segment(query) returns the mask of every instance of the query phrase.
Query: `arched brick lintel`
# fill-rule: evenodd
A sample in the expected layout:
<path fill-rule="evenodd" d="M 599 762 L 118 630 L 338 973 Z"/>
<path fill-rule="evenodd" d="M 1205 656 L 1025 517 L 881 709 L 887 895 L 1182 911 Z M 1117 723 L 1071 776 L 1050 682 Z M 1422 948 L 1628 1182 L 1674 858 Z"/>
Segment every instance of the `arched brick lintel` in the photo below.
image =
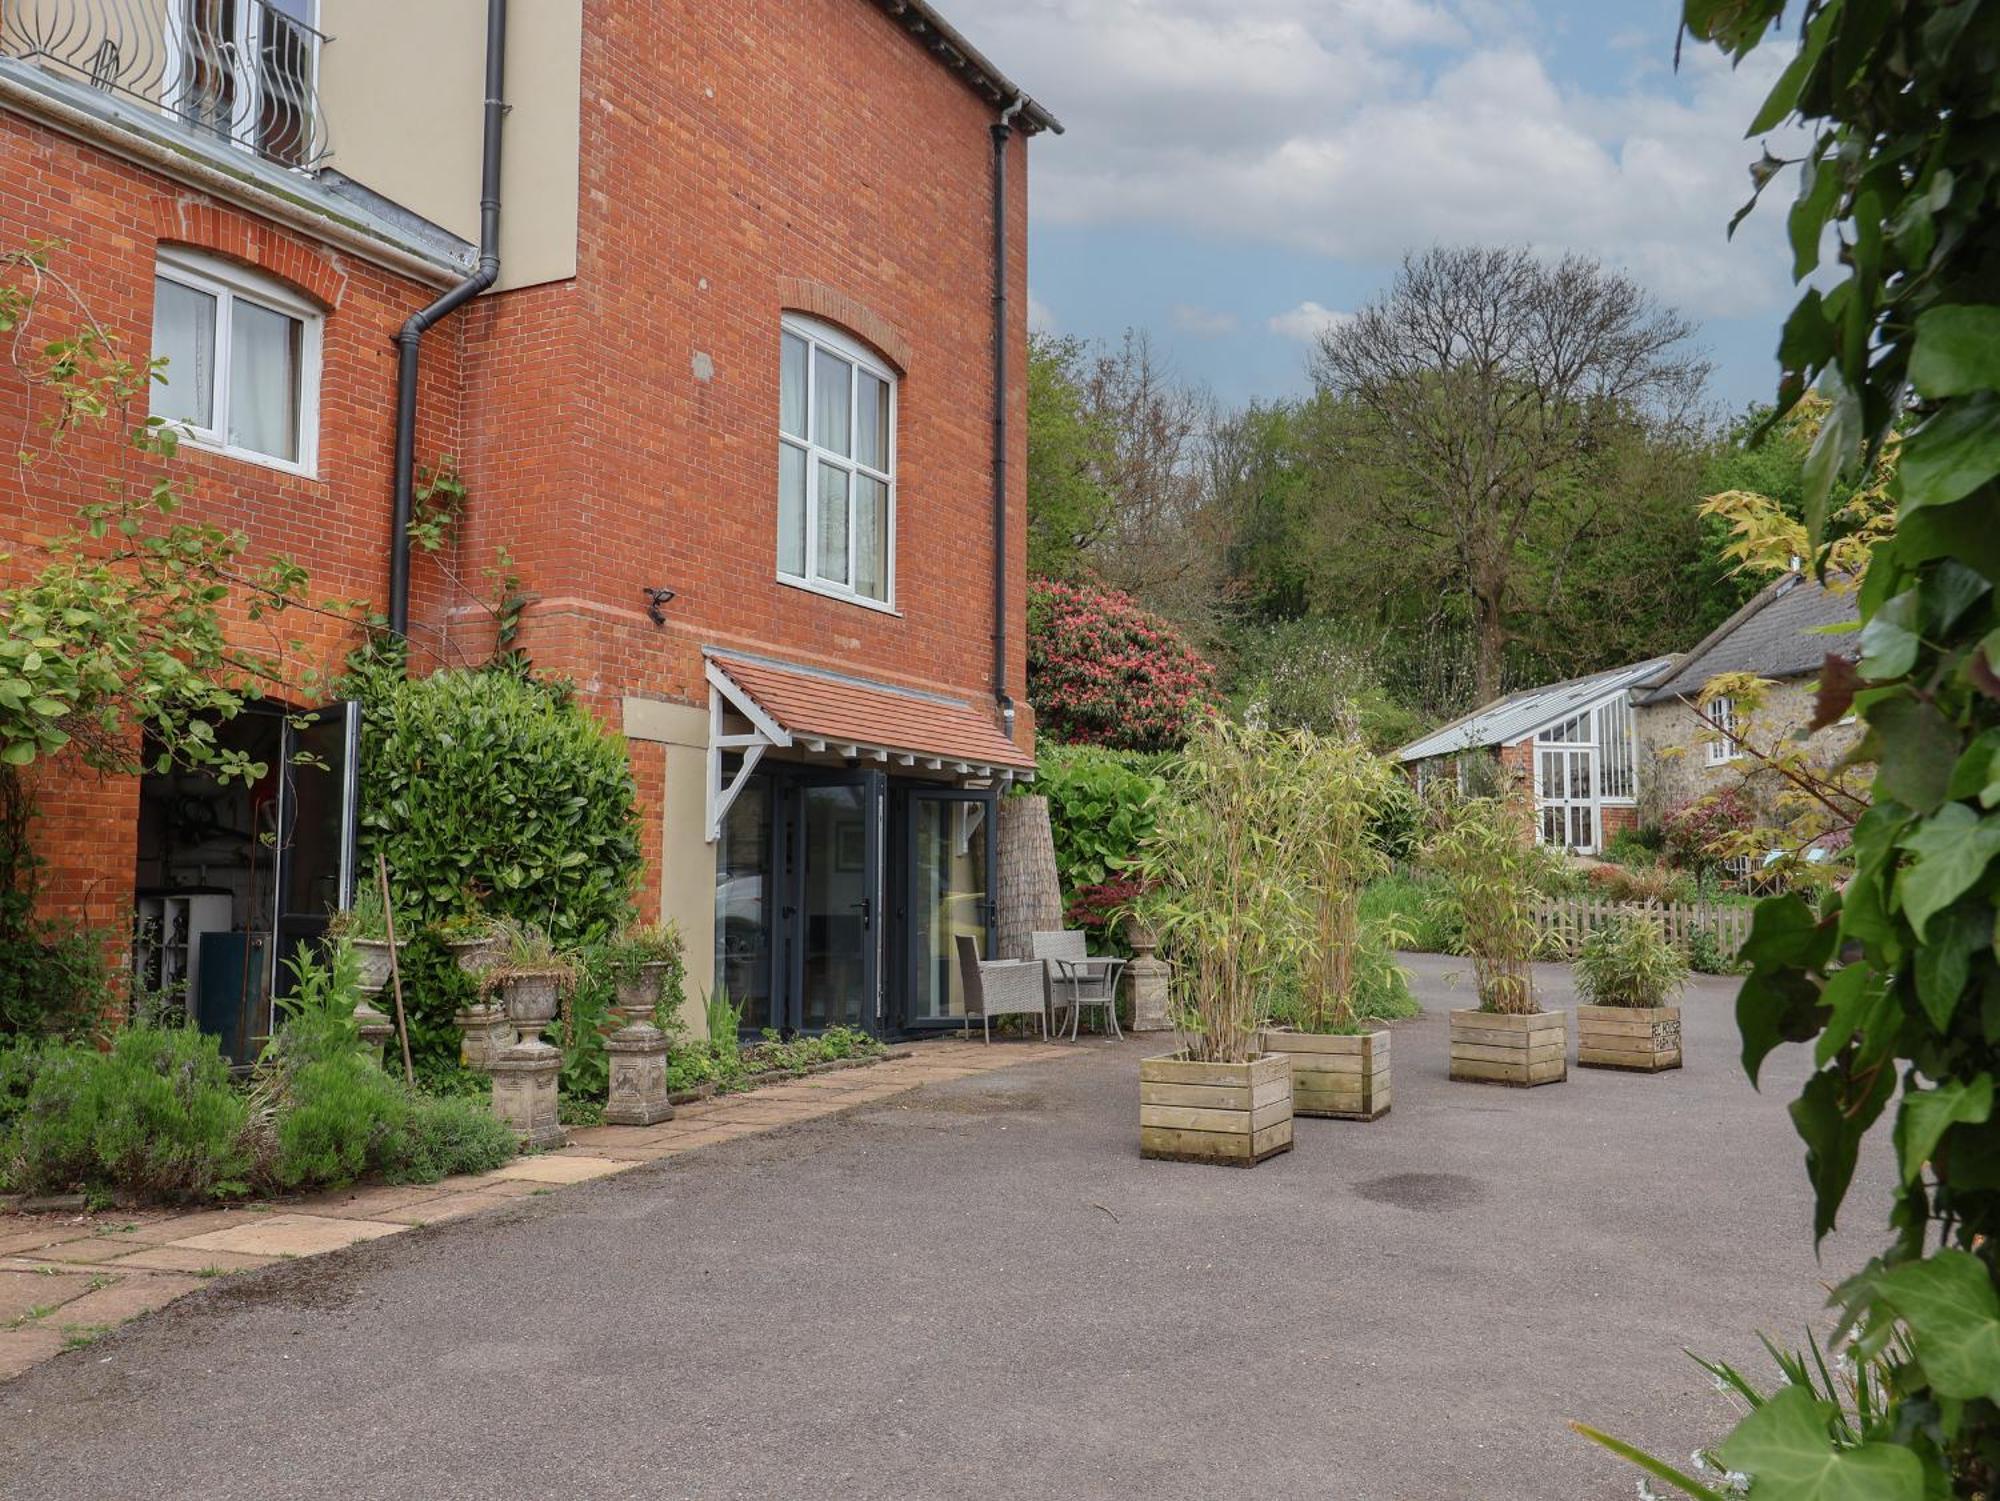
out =
<path fill-rule="evenodd" d="M 346 274 L 329 254 L 283 231 L 199 195 L 161 196 L 153 201 L 154 230 L 161 241 L 187 245 L 240 262 L 295 287 L 330 311 L 339 308 L 347 282 Z"/>
<path fill-rule="evenodd" d="M 898 375 L 908 374 L 912 358 L 910 344 L 886 318 L 848 294 L 819 282 L 782 275 L 779 279 L 779 293 L 783 310 L 807 314 L 843 327 L 873 346 L 894 366 Z"/>

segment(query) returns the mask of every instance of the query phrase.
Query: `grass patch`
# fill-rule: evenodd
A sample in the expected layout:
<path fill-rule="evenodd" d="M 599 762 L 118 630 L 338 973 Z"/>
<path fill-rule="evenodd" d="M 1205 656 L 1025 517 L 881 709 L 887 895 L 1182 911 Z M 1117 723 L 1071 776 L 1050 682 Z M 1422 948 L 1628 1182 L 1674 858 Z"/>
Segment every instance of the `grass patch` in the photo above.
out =
<path fill-rule="evenodd" d="M 1360 914 L 1363 922 L 1395 928 L 1407 941 L 1405 946 L 1412 951 L 1453 955 L 1464 954 L 1463 916 L 1446 883 L 1438 877 L 1397 872 L 1369 883 L 1360 894 Z"/>

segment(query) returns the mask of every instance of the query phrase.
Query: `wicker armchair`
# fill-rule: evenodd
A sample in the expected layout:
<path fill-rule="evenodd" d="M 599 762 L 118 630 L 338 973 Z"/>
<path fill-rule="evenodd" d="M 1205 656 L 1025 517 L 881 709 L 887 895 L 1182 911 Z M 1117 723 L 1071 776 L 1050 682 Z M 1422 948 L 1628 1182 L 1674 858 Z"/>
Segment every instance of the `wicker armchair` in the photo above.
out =
<path fill-rule="evenodd" d="M 1035 959 L 1046 962 L 1051 1012 L 1066 1006 L 1070 1012 L 1071 1039 L 1077 1036 L 1081 1011 L 1086 1007 L 1103 1008 L 1111 1035 L 1122 1038 L 1117 1019 L 1117 990 L 1125 960 L 1113 957 L 1094 957 L 1087 955 L 1085 934 L 1077 929 L 1052 932 L 1034 932 L 1030 938 Z"/>
<path fill-rule="evenodd" d="M 1043 1039 L 1048 1037 L 1048 1020 L 1045 1005 L 1044 966 L 1037 960 L 986 961 L 979 958 L 976 942 L 970 935 L 960 934 L 955 939 L 962 975 L 965 1004 L 965 1036 L 969 1036 L 971 1019 L 980 1018 L 987 1043 L 991 1042 L 990 1019 L 995 1016 L 1033 1014 L 1040 1019 Z"/>

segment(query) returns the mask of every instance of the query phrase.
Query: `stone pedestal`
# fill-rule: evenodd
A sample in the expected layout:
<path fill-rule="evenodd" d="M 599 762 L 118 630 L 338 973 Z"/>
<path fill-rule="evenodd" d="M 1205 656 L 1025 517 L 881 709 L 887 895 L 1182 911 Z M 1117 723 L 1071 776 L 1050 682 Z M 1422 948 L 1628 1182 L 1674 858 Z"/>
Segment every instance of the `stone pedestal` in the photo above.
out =
<path fill-rule="evenodd" d="M 673 1118 L 675 1112 L 667 1097 L 666 1066 L 668 1043 L 665 1034 L 646 1020 L 632 1020 L 628 1011 L 626 1024 L 607 1038 L 605 1044 L 609 1057 L 609 1083 L 605 1122 L 614 1124 L 646 1126 Z"/>
<path fill-rule="evenodd" d="M 364 1049 L 379 1067 L 382 1060 L 384 1046 L 395 1033 L 394 1024 L 386 1014 L 372 1004 L 373 991 L 366 992 L 355 1008 L 354 1019 Z"/>
<path fill-rule="evenodd" d="M 1147 953 L 1127 963 L 1123 977 L 1125 996 L 1131 1007 L 1130 1029 L 1136 1032 L 1166 1031 L 1172 1028 L 1169 1012 L 1169 987 L 1171 965 Z"/>
<path fill-rule="evenodd" d="M 560 1051 L 532 1035 L 504 1051 L 489 1065 L 493 1080 L 492 1105 L 495 1114 L 515 1131 L 524 1148 L 547 1149 L 565 1145 L 569 1137 L 558 1121 L 558 1083 L 562 1060 Z"/>
<path fill-rule="evenodd" d="M 503 1007 L 496 1004 L 478 1004 L 454 1015 L 454 1022 L 462 1034 L 461 1062 L 464 1067 L 490 1073 L 494 1061 L 515 1044 L 517 1034 Z"/>

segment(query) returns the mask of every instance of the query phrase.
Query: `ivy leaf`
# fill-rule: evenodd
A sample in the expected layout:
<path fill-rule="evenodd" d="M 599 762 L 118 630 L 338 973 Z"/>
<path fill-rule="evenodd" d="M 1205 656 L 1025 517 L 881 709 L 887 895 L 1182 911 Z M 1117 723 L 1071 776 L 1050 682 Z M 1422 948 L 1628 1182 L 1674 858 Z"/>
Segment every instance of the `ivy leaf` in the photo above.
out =
<path fill-rule="evenodd" d="M 1729 1469 L 1749 1474 L 1757 1501 L 1924 1501 L 1923 1466 L 1913 1451 L 1900 1446 L 1877 1442 L 1849 1448 L 1836 1447 L 1828 1427 L 1837 1409 L 1802 1386 L 1787 1386 L 1749 1414 L 1716 1450 Z"/>
<path fill-rule="evenodd" d="M 1984 392 L 1971 398 L 1958 400 L 1931 417 L 1902 445 L 1899 476 L 1905 510 L 1948 504 L 1971 493 L 2000 472 L 2000 393 Z"/>
<path fill-rule="evenodd" d="M 1920 590 L 1910 589 L 1888 601 L 1864 625 L 1861 632 L 1862 660 L 1859 667 L 1859 676 L 1879 683 L 1906 676 L 1914 665 L 1922 642 L 1916 627 L 1923 602 Z"/>
<path fill-rule="evenodd" d="M 1916 343 L 1909 362 L 1909 377 L 1919 394 L 1931 400 L 2000 388 L 2000 305 L 1948 305 L 1930 308 L 1916 319 Z"/>
<path fill-rule="evenodd" d="M 1815 1073 L 1788 1109 L 1797 1131 L 1807 1147 L 1807 1172 L 1814 1189 L 1814 1235 L 1816 1244 L 1835 1228 L 1838 1212 L 1854 1174 L 1860 1143 L 1895 1093 L 1897 1078 L 1894 1069 L 1881 1065 L 1855 1078 L 1839 1067 Z"/>
<path fill-rule="evenodd" d="M 1994 933 L 1992 909 L 1982 902 L 1954 903 L 1941 920 L 1933 924 L 1928 938 L 1915 955 L 1915 975 L 1918 998 L 1926 1015 L 1939 1033 L 1946 1033 L 1970 977 L 1972 954 L 1991 943 Z"/>
<path fill-rule="evenodd" d="M 1881 972 L 1868 964 L 1850 964 L 1835 972 L 1827 981 L 1821 996 L 1830 1013 L 1815 1049 L 1815 1065 L 1823 1068 L 1858 1034 L 1880 1046 L 1882 1041 L 1873 1037 L 1879 1023 L 1891 1021 L 1896 1008 Z"/>
<path fill-rule="evenodd" d="M 1990 1117 L 1993 1098 L 1993 1076 L 1982 1074 L 1970 1083 L 1951 1080 L 1932 1089 L 1905 1093 L 1894 1132 L 1905 1185 L 1915 1182 L 1947 1129 L 1956 1124 L 1984 1124 Z"/>
<path fill-rule="evenodd" d="M 1967 1252 L 1947 1248 L 1924 1260 L 1902 1264 L 1877 1275 L 1873 1284 L 1878 1298 L 1909 1326 L 1915 1356 L 1934 1392 L 1946 1398 L 2000 1400 L 2000 1303 L 1983 1262 Z"/>
<path fill-rule="evenodd" d="M 1935 706 L 1909 695 L 1884 700 L 1869 707 L 1867 718 L 1879 749 L 1876 797 L 1892 799 L 1920 813 L 1929 813 L 1943 803 L 1961 747 L 1956 731 Z"/>
<path fill-rule="evenodd" d="M 1898 881 L 1903 910 L 1918 938 L 1924 940 L 1929 919 L 1953 903 L 1983 877 L 1989 865 L 2000 852 L 2000 816 L 1978 814 L 1963 803 L 1949 803 L 1903 838 L 1902 847 L 1915 857 L 1915 863 L 1905 868 Z"/>

